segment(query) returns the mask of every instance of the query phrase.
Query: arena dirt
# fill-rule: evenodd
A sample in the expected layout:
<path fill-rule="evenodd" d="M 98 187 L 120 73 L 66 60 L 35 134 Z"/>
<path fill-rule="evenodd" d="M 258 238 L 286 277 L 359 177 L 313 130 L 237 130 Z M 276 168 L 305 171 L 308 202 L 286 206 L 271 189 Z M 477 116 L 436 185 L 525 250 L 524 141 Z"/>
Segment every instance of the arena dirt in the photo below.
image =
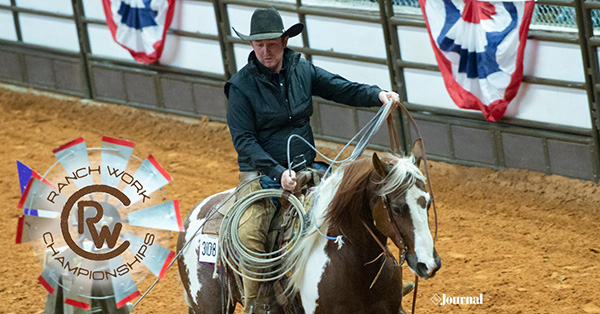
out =
<path fill-rule="evenodd" d="M 522 170 L 496 170 L 464 167 L 431 161 L 430 171 L 435 189 L 439 219 L 439 236 L 436 245 L 444 265 L 435 278 L 420 282 L 417 313 L 600 313 L 600 187 L 593 183 Z M 175 179 L 165 188 L 170 198 L 180 198 L 183 217 L 195 203 L 209 195 L 234 186 L 237 181 L 236 157 L 227 128 L 224 124 L 202 119 L 188 123 L 133 108 L 111 104 L 95 105 L 10 91 L 0 87 L 0 202 L 4 208 L 0 224 L 2 253 L 0 257 L 0 313 L 43 313 L 45 291 L 36 281 L 42 269 L 33 253 L 31 243 L 15 245 L 15 231 L 20 210 L 16 206 L 20 197 L 15 160 L 20 160 L 39 171 L 43 171 L 55 160 L 51 152 L 56 146 L 83 135 L 90 147 L 99 146 L 102 135 L 127 139 L 136 142 L 136 154 L 143 156 L 152 153 Z M 177 269 L 173 267 L 159 284 L 136 309 L 134 313 L 187 313 Z M 430 300 L 435 294 L 442 296 L 484 296 L 482 305 L 434 305 Z M 404 301 L 405 310 L 411 310 L 409 298 Z M 413 278 L 406 269 L 404 275 Z"/>

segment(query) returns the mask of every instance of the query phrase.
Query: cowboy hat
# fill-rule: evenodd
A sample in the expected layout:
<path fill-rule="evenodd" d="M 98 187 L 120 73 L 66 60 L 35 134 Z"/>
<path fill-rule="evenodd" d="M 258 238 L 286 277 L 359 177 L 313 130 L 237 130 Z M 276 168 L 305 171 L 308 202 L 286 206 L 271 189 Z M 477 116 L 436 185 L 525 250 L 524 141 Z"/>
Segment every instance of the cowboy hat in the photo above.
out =
<path fill-rule="evenodd" d="M 267 9 L 256 9 L 253 14 L 251 20 L 250 35 L 245 35 L 240 33 L 232 27 L 234 31 L 241 39 L 246 41 L 263 40 L 273 39 L 286 36 L 293 37 L 297 35 L 303 31 L 304 26 L 301 22 L 293 25 L 284 31 L 283 22 L 279 12 L 274 8 L 269 8 Z"/>

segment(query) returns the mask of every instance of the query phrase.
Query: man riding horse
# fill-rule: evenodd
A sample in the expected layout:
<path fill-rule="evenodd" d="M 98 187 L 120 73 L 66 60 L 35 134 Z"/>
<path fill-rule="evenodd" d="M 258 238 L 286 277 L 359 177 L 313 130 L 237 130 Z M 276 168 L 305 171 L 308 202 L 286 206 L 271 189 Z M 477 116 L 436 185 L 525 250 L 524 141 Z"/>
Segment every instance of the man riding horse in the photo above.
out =
<path fill-rule="evenodd" d="M 238 157 L 240 183 L 254 179 L 263 174 L 264 176 L 244 186 L 237 198 L 264 188 L 282 188 L 292 192 L 296 187 L 296 172 L 287 170 L 287 141 L 290 135 L 297 134 L 314 146 L 314 138 L 309 121 L 313 112 L 312 95 L 356 107 L 366 107 L 379 106 L 391 99 L 397 104 L 399 100 L 398 93 L 382 90 L 377 86 L 351 82 L 337 74 L 333 74 L 305 60 L 299 53 L 287 48 L 288 39 L 301 33 L 305 27 L 300 22 L 285 30 L 279 12 L 274 8 L 254 10 L 251 20 L 250 34 L 246 36 L 234 30 L 241 39 L 250 42 L 253 49 L 248 58 L 248 63 L 225 84 L 225 93 L 228 98 L 227 121 Z M 264 199 L 251 205 L 240 220 L 239 237 L 246 248 L 264 254 L 270 223 L 278 207 L 270 199 Z M 292 157 L 303 155 L 307 166 L 318 168 L 314 163 L 316 154 L 308 145 L 296 140 L 290 148 Z M 244 314 L 248 312 L 257 299 L 259 282 L 244 278 Z M 404 295 L 412 290 L 413 282 L 406 282 L 402 285 Z"/>

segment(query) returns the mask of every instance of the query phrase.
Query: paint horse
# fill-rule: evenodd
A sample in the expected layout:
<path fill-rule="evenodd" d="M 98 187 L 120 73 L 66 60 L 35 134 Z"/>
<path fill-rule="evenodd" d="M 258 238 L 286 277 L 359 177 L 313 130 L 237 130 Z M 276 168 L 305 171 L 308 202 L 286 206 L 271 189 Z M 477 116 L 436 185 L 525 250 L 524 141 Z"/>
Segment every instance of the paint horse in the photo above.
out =
<path fill-rule="evenodd" d="M 304 313 L 346 314 L 351 313 L 404 313 L 401 305 L 402 297 L 402 270 L 395 263 L 387 245 L 388 237 L 400 250 L 400 262 L 406 260 L 410 269 L 420 277 L 426 279 L 433 277 L 441 265 L 441 260 L 435 249 L 428 222 L 428 210 L 431 200 L 425 188 L 425 178 L 419 168 L 421 146 L 416 142 L 411 157 L 400 157 L 391 154 L 380 159 L 375 153 L 371 158 L 364 158 L 342 165 L 317 187 L 315 200 L 310 214 L 311 224 L 307 233 L 298 241 L 298 263 L 290 279 L 293 291 L 299 294 Z M 194 241 L 179 258 L 178 265 L 190 313 L 204 314 L 225 313 L 224 309 L 229 308 L 229 314 L 233 313 L 235 303 L 243 304 L 236 281 L 231 278 L 221 280 L 213 278 L 214 264 L 198 263 L 198 236 L 190 239 L 215 201 L 233 190 L 210 196 L 191 210 L 184 223 L 185 231 L 179 235 L 178 250 L 188 241 Z M 345 243 L 339 250 L 336 244 L 319 233 L 334 237 L 341 235 Z M 228 294 L 232 296 L 223 302 L 222 297 Z"/>

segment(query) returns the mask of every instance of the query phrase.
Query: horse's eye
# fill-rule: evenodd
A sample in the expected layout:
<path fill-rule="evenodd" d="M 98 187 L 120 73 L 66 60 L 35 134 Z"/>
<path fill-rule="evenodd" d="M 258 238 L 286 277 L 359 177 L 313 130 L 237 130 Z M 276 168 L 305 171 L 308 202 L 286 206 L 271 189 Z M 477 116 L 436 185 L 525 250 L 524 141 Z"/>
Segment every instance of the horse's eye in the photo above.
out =
<path fill-rule="evenodd" d="M 410 209 L 409 208 L 408 204 L 403 204 L 399 207 L 393 207 L 393 209 L 396 214 L 400 214 L 402 212 L 406 212 Z"/>

